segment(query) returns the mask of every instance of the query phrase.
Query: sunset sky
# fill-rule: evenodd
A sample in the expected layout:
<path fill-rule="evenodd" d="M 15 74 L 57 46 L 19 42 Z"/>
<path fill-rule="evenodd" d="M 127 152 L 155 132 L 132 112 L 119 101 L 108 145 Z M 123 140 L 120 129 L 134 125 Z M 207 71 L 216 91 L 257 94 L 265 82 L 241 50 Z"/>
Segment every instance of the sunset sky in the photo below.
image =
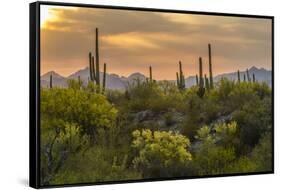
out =
<path fill-rule="evenodd" d="M 64 76 L 67 76 L 75 72 L 88 66 L 88 55 L 89 51 L 94 51 L 94 46 L 95 28 L 98 27 L 100 36 L 100 63 L 107 63 L 108 72 L 117 74 L 121 76 L 127 76 L 138 71 L 148 76 L 149 66 L 151 65 L 153 69 L 153 75 L 155 79 L 175 79 L 178 68 L 178 61 L 182 60 L 183 68 L 186 77 L 194 75 L 198 72 L 198 57 L 202 56 L 204 65 L 204 73 L 208 72 L 207 67 L 208 59 L 208 43 L 212 43 L 213 63 L 213 69 L 214 75 L 238 70 L 244 70 L 253 66 L 271 69 L 271 20 L 267 19 L 245 18 L 202 15 L 145 12 L 141 11 L 114 10 L 106 9 L 65 7 L 41 5 L 41 75 L 49 71 L 54 71 Z"/>

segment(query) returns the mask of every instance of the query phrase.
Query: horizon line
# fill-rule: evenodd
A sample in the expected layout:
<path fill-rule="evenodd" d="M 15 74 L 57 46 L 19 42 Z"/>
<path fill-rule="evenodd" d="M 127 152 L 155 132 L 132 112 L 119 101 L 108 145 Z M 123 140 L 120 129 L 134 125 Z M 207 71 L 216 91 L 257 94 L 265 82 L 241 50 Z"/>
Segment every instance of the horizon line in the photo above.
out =
<path fill-rule="evenodd" d="M 88 66 L 85 67 L 80 69 L 72 73 L 67 76 L 60 74 L 60 73 L 53 70 L 48 71 L 41 75 L 40 74 L 40 78 L 45 75 L 51 72 L 53 72 L 64 78 L 68 78 L 72 75 L 73 75 L 78 72 L 81 71 L 85 70 L 89 68 Z M 115 73 L 107 73 L 108 75 L 112 75 L 112 74 L 116 75 L 121 78 L 121 77 L 125 77 L 127 78 L 134 74 L 141 74 L 145 76 L 145 77 L 149 77 L 144 74 L 140 72 L 134 72 L 128 75 L 129 76 L 119 75 Z M 256 69 L 261 70 L 263 69 L 267 71 L 272 71 L 271 69 L 267 69 L 263 67 L 252 66 L 249 68 L 244 69 L 246 70 L 239 70 L 239 72 L 246 72 L 247 69 L 258 68 Z M 214 76 L 215 77 L 220 75 L 234 73 L 238 71 L 237 69 L 236 71 L 220 73 Z M 187 79 L 189 77 L 194 77 L 197 75 L 187 75 L 189 76 L 185 77 Z M 162 80 L 174 80 L 172 79 L 159 79 Z M 102 72 L 100 71 L 100 73 L 104 73 Z M 205 72 L 204 74 L 206 74 Z"/>

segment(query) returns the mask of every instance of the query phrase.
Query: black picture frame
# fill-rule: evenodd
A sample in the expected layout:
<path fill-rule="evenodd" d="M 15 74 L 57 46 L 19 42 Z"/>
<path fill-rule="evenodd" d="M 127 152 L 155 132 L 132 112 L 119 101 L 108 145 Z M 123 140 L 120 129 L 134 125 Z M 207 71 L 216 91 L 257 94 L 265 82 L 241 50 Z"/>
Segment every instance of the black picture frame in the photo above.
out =
<path fill-rule="evenodd" d="M 29 78 L 30 76 L 29 87 L 29 124 L 30 122 L 29 131 L 29 185 L 34 188 L 66 187 L 91 185 L 110 184 L 114 184 L 138 182 L 147 182 L 156 181 L 175 180 L 186 179 L 219 177 L 252 175 L 265 174 L 274 174 L 274 16 L 239 14 L 228 13 L 206 12 L 196 11 L 178 10 L 160 9 L 152 8 L 130 7 L 86 4 L 55 2 L 49 2 L 37 1 L 39 2 L 30 3 L 30 7 L 29 11 L 30 16 L 29 20 L 30 36 L 30 71 Z M 146 11 L 153 12 L 176 13 L 202 15 L 212 15 L 230 17 L 228 16 L 235 17 L 256 18 L 267 19 L 271 20 L 272 32 L 271 38 L 272 50 L 272 91 L 272 162 L 272 171 L 260 172 L 241 173 L 231 174 L 215 175 L 199 176 L 179 177 L 167 178 L 156 178 L 137 180 L 115 181 L 104 182 L 82 183 L 73 184 L 55 185 L 41 186 L 40 183 L 40 5 L 70 6 L 92 8 L 98 8 L 116 10 Z"/>

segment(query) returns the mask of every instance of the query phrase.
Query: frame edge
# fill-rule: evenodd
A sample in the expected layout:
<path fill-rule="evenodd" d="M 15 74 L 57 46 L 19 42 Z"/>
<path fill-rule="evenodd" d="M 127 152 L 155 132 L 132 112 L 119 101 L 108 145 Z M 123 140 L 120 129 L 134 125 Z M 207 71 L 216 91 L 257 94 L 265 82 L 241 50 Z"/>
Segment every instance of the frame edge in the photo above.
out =
<path fill-rule="evenodd" d="M 29 4 L 29 186 L 35 188 L 40 188 L 39 162 L 38 135 L 38 128 L 37 123 L 38 125 L 37 103 L 37 75 L 38 53 L 38 43 L 39 45 L 38 36 L 38 22 L 39 16 L 38 12 L 39 4 L 38 2 L 34 2 Z"/>

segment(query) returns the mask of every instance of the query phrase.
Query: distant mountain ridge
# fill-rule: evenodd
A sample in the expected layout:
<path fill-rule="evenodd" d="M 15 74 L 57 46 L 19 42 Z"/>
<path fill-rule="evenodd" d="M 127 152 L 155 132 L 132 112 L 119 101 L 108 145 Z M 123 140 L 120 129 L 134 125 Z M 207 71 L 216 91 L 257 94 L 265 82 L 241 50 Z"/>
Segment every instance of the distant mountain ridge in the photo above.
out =
<path fill-rule="evenodd" d="M 89 67 L 77 71 L 67 77 L 64 77 L 54 71 L 48 72 L 41 76 L 41 87 L 49 87 L 50 76 L 52 73 L 53 86 L 63 87 L 67 87 L 67 80 L 72 79 L 78 79 L 79 75 L 83 83 L 87 84 L 89 80 Z M 127 77 L 118 75 L 113 73 L 114 74 L 106 74 L 106 88 L 111 89 L 120 90 L 124 90 L 128 83 L 135 81 L 138 77 L 142 81 L 146 80 L 146 76 L 142 73 L 136 72 Z M 248 70 L 251 79 L 254 72 L 256 80 L 262 82 L 266 82 L 271 88 L 272 75 L 272 71 L 261 68 L 260 69 L 254 66 Z M 226 78 L 230 80 L 238 80 L 237 71 L 233 72 L 221 74 L 214 77 L 214 82 L 218 81 L 222 78 Z M 185 81 L 186 87 L 190 87 L 196 84 L 196 76 L 188 76 Z M 240 77 L 242 81 L 245 74 L 246 77 L 246 71 L 240 71 Z M 100 79 L 102 80 L 103 73 L 100 71 Z M 175 80 L 171 80 L 169 81 L 175 82 Z"/>

